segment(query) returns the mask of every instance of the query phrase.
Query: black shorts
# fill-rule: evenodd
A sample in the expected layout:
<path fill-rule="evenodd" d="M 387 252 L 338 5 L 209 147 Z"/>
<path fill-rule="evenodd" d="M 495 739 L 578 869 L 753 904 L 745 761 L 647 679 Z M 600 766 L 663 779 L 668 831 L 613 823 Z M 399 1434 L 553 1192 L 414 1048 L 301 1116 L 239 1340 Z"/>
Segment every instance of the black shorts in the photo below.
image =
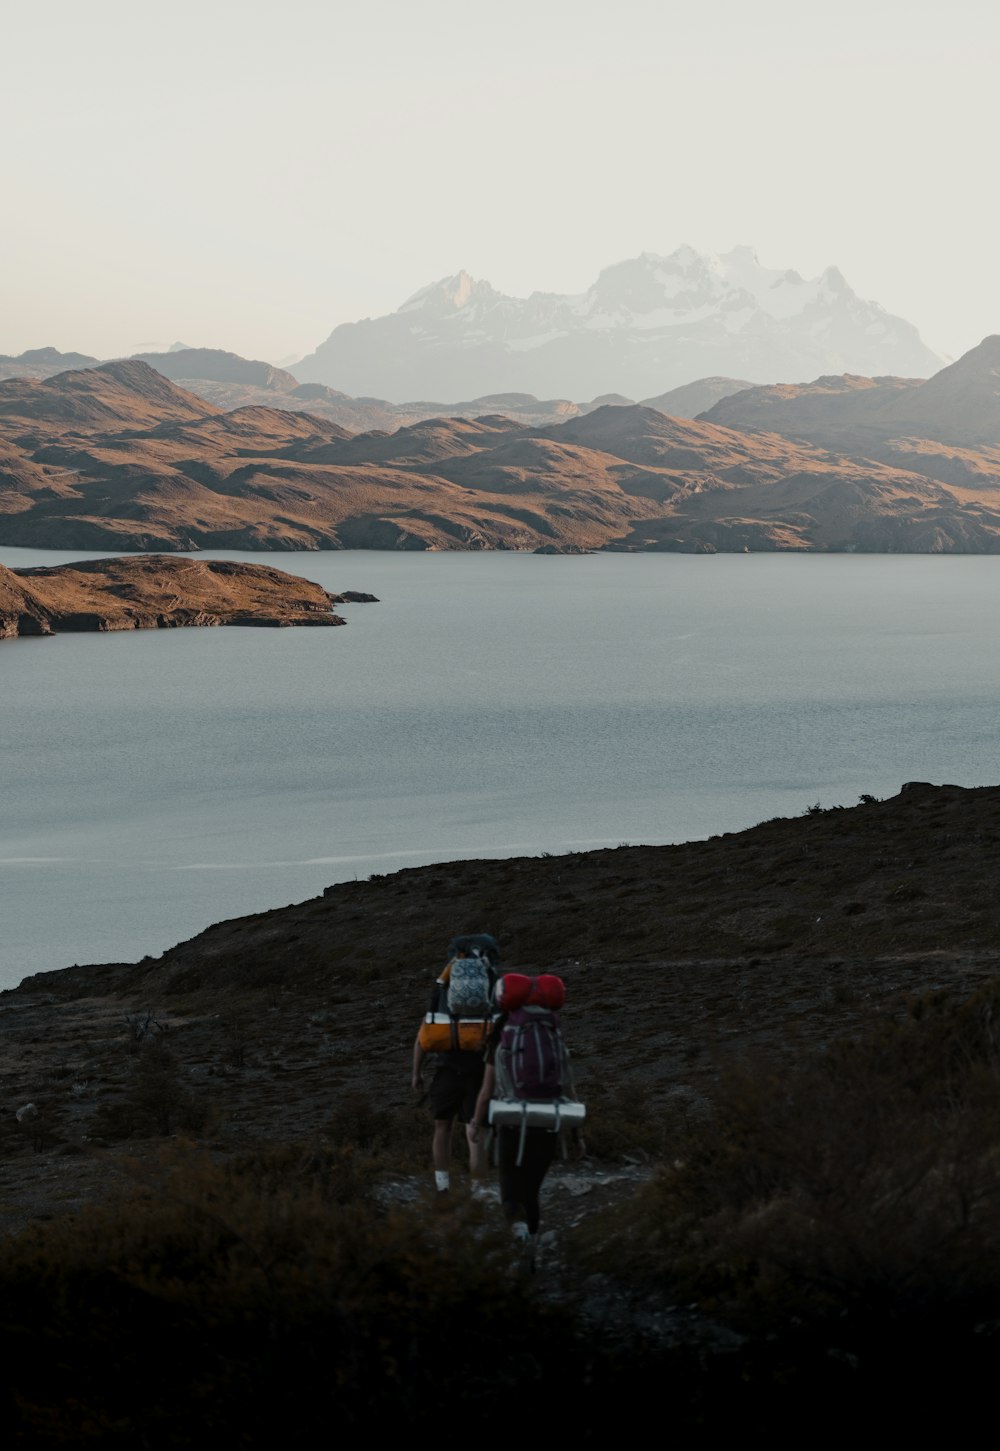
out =
<path fill-rule="evenodd" d="M 432 1115 L 435 1120 L 450 1120 L 456 1118 L 464 1124 L 473 1120 L 476 1102 L 482 1083 L 485 1066 L 482 1056 L 478 1053 L 447 1054 L 438 1066 L 430 1086 L 428 1098 Z"/>

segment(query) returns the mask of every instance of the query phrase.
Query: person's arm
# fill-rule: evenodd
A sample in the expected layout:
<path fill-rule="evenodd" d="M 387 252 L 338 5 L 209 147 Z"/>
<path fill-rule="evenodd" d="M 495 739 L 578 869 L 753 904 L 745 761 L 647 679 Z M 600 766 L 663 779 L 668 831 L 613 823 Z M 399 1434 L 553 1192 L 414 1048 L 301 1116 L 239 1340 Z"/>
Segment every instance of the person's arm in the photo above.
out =
<path fill-rule="evenodd" d="M 470 1135 L 475 1143 L 480 1131 L 488 1125 L 488 1106 L 493 1094 L 495 1079 L 495 1066 L 490 1062 L 485 1068 L 483 1080 L 476 1104 L 471 1127 Z"/>
<path fill-rule="evenodd" d="M 419 1031 L 414 1041 L 411 1086 L 414 1092 L 419 1094 L 423 1092 L 423 1079 L 422 1074 L 425 1052 L 420 1043 Z"/>

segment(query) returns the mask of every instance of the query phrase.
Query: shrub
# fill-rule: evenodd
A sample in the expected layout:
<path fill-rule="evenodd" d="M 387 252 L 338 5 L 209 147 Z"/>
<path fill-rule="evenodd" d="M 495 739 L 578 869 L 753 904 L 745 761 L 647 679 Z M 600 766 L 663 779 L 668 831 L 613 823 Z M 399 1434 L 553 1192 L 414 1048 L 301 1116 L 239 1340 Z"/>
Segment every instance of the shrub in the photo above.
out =
<path fill-rule="evenodd" d="M 178 1131 L 197 1133 L 204 1129 L 210 1116 L 210 1107 L 207 1101 L 186 1087 L 176 1060 L 161 1038 L 152 1037 L 145 1040 L 134 1058 L 125 1092 L 117 1101 L 103 1103 L 95 1117 L 95 1133 L 111 1141 L 134 1137 L 166 1136 Z"/>
<path fill-rule="evenodd" d="M 353 1151 L 326 1154 L 290 1146 L 224 1167 L 188 1150 L 166 1155 L 117 1201 L 35 1229 L 0 1245 L 0 1274 L 5 1316 L 5 1378 L 18 1411 L 17 1433 L 33 1445 L 74 1445 L 106 1437 L 115 1444 L 178 1445 L 213 1437 L 239 1445 L 315 1444 L 316 1434 L 380 1426 L 440 1428 L 442 1415 L 476 1417 L 487 1404 L 551 1402 L 554 1387 L 567 1375 L 582 1382 L 588 1366 L 564 1312 L 526 1304 L 524 1284 L 508 1275 L 508 1248 L 468 1206 L 445 1215 L 427 1210 L 381 1213 L 354 1174 Z"/>
<path fill-rule="evenodd" d="M 583 1130 L 588 1152 L 598 1158 L 611 1160 L 625 1158 L 651 1159 L 661 1154 L 671 1128 L 661 1111 L 647 1105 L 633 1089 L 629 1090 L 608 1083 L 595 1073 L 589 1073 L 580 1094 L 587 1106 L 587 1119 Z"/>
<path fill-rule="evenodd" d="M 725 1306 L 750 1321 L 849 1315 L 863 1318 L 995 1314 L 1000 1302 L 1000 985 L 994 984 L 963 1004 L 939 994 L 913 1001 L 903 1022 L 880 1024 L 861 1040 L 837 1044 L 814 1063 L 793 1072 L 762 1063 L 746 1063 L 724 1074 L 711 1120 L 689 1135 L 674 1164 L 662 1171 L 617 1241 L 620 1264 L 641 1262 L 644 1272 Z"/>
<path fill-rule="evenodd" d="M 391 1156 L 402 1164 L 411 1164 L 416 1154 L 418 1163 L 424 1163 L 429 1157 L 430 1127 L 426 1114 L 420 1113 L 414 1105 L 403 1109 L 378 1103 L 364 1092 L 346 1095 L 338 1104 L 326 1128 L 326 1134 L 335 1146 L 350 1146 L 363 1153 L 382 1157 Z"/>
<path fill-rule="evenodd" d="M 125 1015 L 126 1041 L 129 1052 L 138 1052 L 142 1046 L 165 1031 L 164 1024 L 157 1019 L 155 1009 L 143 1009 Z"/>

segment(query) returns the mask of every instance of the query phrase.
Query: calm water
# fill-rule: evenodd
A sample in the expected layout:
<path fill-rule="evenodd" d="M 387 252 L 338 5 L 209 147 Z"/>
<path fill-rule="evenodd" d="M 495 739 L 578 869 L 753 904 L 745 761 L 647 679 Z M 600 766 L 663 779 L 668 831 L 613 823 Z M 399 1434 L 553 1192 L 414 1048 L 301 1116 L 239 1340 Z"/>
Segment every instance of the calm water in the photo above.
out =
<path fill-rule="evenodd" d="M 344 630 L 190 630 L 0 642 L 0 985 L 72 962 L 127 960 L 158 952 L 216 920 L 305 898 L 332 882 L 452 857 L 552 852 L 618 842 L 672 842 L 740 828 L 774 815 L 895 792 L 909 778 L 977 784 L 998 781 L 997 701 L 1000 696 L 1000 560 L 981 558 L 814 556 L 533 556 L 355 553 L 231 555 L 300 572 L 332 588 L 374 591 L 383 603 L 345 608 Z M 0 549 L 3 564 L 57 563 L 80 555 Z"/>

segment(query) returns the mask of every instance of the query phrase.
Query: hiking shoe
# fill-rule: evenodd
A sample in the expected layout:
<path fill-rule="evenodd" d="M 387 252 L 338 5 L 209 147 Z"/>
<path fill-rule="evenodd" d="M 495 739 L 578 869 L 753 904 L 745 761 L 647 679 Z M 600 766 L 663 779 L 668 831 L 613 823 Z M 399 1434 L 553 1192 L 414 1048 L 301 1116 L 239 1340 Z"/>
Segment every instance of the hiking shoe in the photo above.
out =
<path fill-rule="evenodd" d="M 557 1234 L 553 1229 L 536 1235 L 533 1252 L 533 1262 L 535 1271 L 539 1270 L 554 1249 L 557 1241 Z"/>

